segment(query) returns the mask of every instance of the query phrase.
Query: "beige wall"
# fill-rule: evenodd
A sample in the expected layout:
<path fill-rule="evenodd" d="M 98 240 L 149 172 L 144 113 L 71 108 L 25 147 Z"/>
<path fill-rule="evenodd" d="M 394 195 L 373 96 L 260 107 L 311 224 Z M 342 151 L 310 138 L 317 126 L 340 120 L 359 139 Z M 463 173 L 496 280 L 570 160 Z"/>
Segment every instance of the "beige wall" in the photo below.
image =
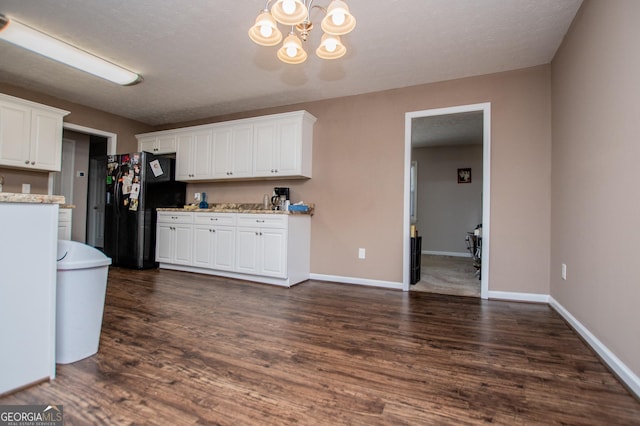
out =
<path fill-rule="evenodd" d="M 62 109 L 71 112 L 64 119 L 64 123 L 71 123 L 86 127 L 118 134 L 118 152 L 134 151 L 138 148 L 134 134 L 151 131 L 154 127 L 79 104 L 70 102 L 26 89 L 6 84 L 0 82 L 0 93 L 6 94 Z M 21 192 L 21 183 L 31 183 L 31 193 L 47 194 L 48 188 L 48 173 L 22 171 L 0 168 L 0 172 L 11 185 L 4 185 L 3 192 Z"/>
<path fill-rule="evenodd" d="M 472 145 L 454 145 L 419 148 L 412 150 L 412 160 L 418 162 L 417 187 L 417 227 L 422 238 L 422 251 L 433 252 L 456 253 L 463 255 L 470 255 L 465 240 L 467 233 L 474 230 L 482 221 L 483 157 L 483 146 L 479 144 Z M 458 184 L 457 168 L 471 168 L 472 178 L 470 183 Z"/>
<path fill-rule="evenodd" d="M 550 71 L 547 65 L 522 70 L 283 107 L 165 126 L 167 128 L 301 109 L 305 109 L 318 118 L 314 131 L 313 179 L 305 181 L 289 181 L 193 184 L 188 186 L 189 193 L 207 191 L 210 202 L 261 202 L 263 193 L 270 192 L 273 186 L 291 186 L 293 201 L 316 202 L 317 209 L 312 221 L 312 273 L 398 282 L 402 280 L 404 140 L 405 112 L 486 102 L 492 103 L 491 214 L 491 249 L 489 290 L 549 294 L 550 197 Z M 357 256 L 359 247 L 367 248 L 367 259 L 359 260 Z"/>
<path fill-rule="evenodd" d="M 640 67 L 640 52 L 637 45 L 640 38 L 640 1 L 592 1 L 586 0 L 552 63 L 553 134 L 552 193 L 551 295 L 623 361 L 636 375 L 640 375 L 640 311 L 637 306 L 640 299 L 640 277 L 637 266 L 640 235 L 640 200 L 637 175 L 640 156 L 640 107 L 638 102 Z M 561 263 L 567 264 L 567 281 L 560 280 Z"/>
<path fill-rule="evenodd" d="M 312 273 L 396 282 L 402 281 L 404 138 L 405 112 L 486 102 L 492 103 L 492 153 L 490 290 L 549 294 L 550 196 L 550 71 L 547 65 L 527 69 L 355 96 L 256 111 L 179 124 L 197 124 L 285 111 L 305 109 L 318 118 L 314 134 L 313 180 L 233 183 L 216 183 L 189 185 L 189 192 L 209 192 L 210 202 L 261 202 L 263 194 L 271 191 L 272 186 L 291 186 L 293 201 L 316 202 L 317 210 L 312 222 Z M 65 121 L 116 133 L 119 137 L 119 151 L 135 150 L 135 133 L 155 130 L 140 123 L 36 93 L 0 84 L 1 92 L 72 111 Z M 359 260 L 357 256 L 359 246 L 367 249 L 367 259 Z"/>

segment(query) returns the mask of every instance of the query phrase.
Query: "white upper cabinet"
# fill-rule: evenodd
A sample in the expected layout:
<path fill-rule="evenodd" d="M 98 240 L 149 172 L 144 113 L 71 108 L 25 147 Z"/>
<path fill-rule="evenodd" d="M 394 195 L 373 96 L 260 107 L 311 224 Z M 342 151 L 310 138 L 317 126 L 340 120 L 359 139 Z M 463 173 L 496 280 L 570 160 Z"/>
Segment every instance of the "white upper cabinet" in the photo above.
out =
<path fill-rule="evenodd" d="M 254 127 L 254 177 L 311 177 L 311 164 L 310 157 L 312 141 L 312 124 L 306 124 L 304 114 L 302 117 L 289 117 L 277 118 L 258 123 Z"/>
<path fill-rule="evenodd" d="M 138 135 L 140 149 L 155 152 L 144 148 L 158 146 L 159 138 L 173 135 L 176 139 L 176 179 L 184 181 L 198 180 L 207 181 L 242 179 L 312 178 L 312 154 L 313 128 L 316 118 L 304 110 L 294 112 L 251 118 Z M 195 134 L 210 132 L 210 139 L 208 144 L 203 141 L 199 148 L 194 147 Z M 205 160 L 209 162 L 208 166 L 196 162 Z"/>
<path fill-rule="evenodd" d="M 63 118 L 68 112 L 5 95 L 0 94 L 0 165 L 8 167 L 26 169 L 48 171 L 60 171 L 61 165 L 62 137 L 62 126 Z"/>
<path fill-rule="evenodd" d="M 204 180 L 210 178 L 212 166 L 211 161 L 212 137 L 212 131 L 209 129 L 185 133 L 177 135 L 176 168 L 176 180 L 188 181 L 191 180 Z"/>
<path fill-rule="evenodd" d="M 142 152 L 143 151 L 155 154 L 167 154 L 176 153 L 177 147 L 177 139 L 175 134 L 168 134 L 166 135 L 145 136 L 137 135 L 138 141 L 138 151 Z"/>
<path fill-rule="evenodd" d="M 211 179 L 217 180 L 222 179 L 244 178 L 251 177 L 251 167 L 253 132 L 252 126 L 247 124 L 233 125 L 217 127 L 213 129 L 212 169 Z"/>

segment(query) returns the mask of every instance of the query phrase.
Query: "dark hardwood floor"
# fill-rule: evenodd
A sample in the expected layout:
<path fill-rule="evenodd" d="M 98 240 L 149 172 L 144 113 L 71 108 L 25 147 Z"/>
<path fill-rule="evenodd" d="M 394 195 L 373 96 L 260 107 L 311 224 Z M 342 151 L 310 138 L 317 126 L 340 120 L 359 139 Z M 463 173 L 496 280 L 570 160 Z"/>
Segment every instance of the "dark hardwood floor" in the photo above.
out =
<path fill-rule="evenodd" d="M 58 378 L 0 398 L 0 404 L 63 404 L 66 425 L 105 424 L 155 424 L 170 425 L 209 424 L 245 425 L 260 424 L 358 425 L 393 424 L 550 424 L 613 425 L 640 424 L 640 405 L 560 317 L 546 305 L 501 302 L 426 293 L 397 291 L 309 281 L 290 289 L 171 271 L 132 271 L 113 267 L 110 272 L 99 354 L 75 363 L 58 366 Z"/>

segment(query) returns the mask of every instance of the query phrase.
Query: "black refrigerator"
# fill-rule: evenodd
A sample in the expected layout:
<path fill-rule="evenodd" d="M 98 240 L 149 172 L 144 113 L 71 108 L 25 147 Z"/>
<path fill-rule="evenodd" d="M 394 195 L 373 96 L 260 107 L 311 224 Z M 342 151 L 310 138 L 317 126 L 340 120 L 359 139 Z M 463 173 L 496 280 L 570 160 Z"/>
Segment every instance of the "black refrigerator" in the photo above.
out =
<path fill-rule="evenodd" d="M 175 181 L 175 159 L 143 152 L 126 154 L 112 155 L 107 156 L 106 194 L 104 251 L 112 260 L 112 265 L 140 269 L 145 269 L 157 267 L 155 260 L 156 228 L 156 207 L 184 207 L 186 193 L 186 183 Z"/>

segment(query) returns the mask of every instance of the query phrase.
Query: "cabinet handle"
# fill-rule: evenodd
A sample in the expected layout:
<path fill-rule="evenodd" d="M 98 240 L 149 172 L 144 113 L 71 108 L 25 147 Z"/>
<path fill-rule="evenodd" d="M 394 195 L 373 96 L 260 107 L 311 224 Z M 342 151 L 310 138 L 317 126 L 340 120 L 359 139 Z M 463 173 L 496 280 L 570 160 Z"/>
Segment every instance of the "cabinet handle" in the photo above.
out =
<path fill-rule="evenodd" d="M 219 219 L 217 218 L 210 218 L 211 221 L 216 221 Z"/>
<path fill-rule="evenodd" d="M 265 221 L 266 220 L 262 220 L 256 219 L 256 222 L 259 223 L 264 223 Z"/>
<path fill-rule="evenodd" d="M 26 160 L 25 163 L 26 164 L 28 165 L 29 164 L 29 160 Z"/>

